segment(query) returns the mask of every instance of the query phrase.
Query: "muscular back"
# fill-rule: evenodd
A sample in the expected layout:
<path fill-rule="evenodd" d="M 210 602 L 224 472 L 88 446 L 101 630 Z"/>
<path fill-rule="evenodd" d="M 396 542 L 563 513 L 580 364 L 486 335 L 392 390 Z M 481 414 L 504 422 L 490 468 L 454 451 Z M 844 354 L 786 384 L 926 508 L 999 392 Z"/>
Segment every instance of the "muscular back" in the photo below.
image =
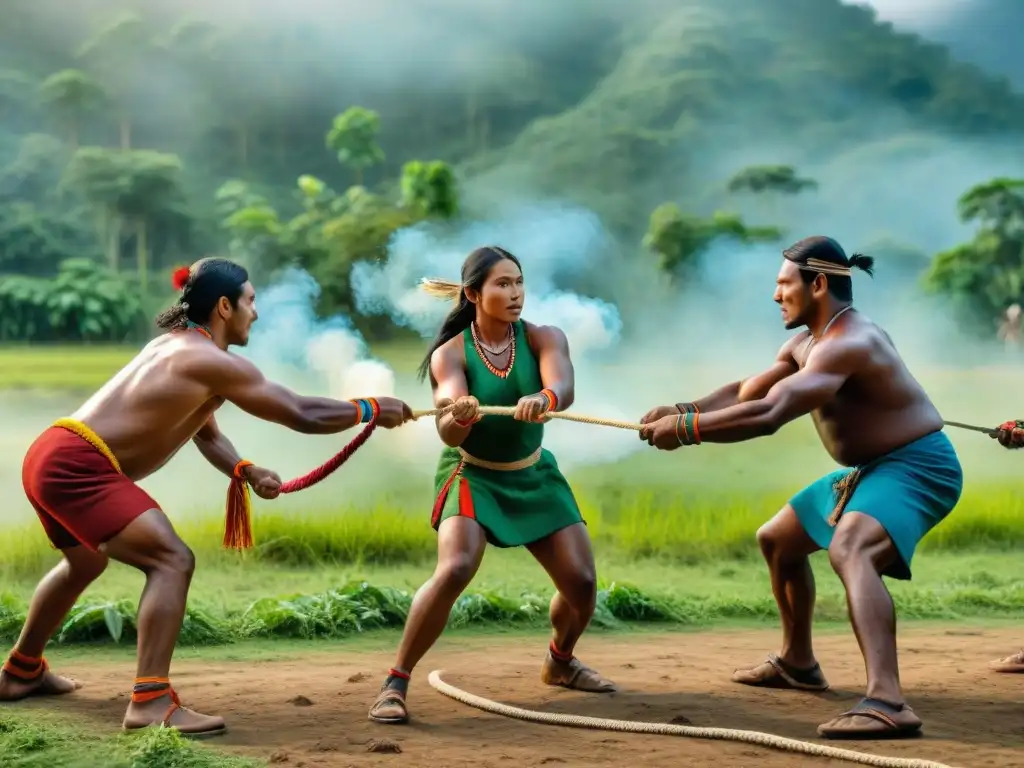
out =
<path fill-rule="evenodd" d="M 117 458 L 128 477 L 138 480 L 160 468 L 184 445 L 189 442 L 223 402 L 223 398 L 217 396 L 193 374 L 206 358 L 229 355 L 197 332 L 166 334 L 152 341 L 130 362 L 81 406 L 71 417 L 86 424 L 102 438 Z"/>
<path fill-rule="evenodd" d="M 815 344 L 807 333 L 795 337 L 788 346 L 794 368 L 801 370 L 820 367 L 826 371 L 840 357 L 849 362 L 846 378 L 833 398 L 810 413 L 826 450 L 838 463 L 850 466 L 864 463 L 943 427 L 940 415 L 921 386 L 910 373 L 887 333 L 868 319 L 857 313 L 849 313 L 822 339 Z"/>

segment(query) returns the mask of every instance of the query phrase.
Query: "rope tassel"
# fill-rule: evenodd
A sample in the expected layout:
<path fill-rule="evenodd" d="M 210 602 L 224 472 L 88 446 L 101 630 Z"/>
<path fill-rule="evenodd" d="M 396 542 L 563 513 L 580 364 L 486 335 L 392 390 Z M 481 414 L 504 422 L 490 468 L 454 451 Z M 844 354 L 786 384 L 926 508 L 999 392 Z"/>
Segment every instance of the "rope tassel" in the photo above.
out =
<path fill-rule="evenodd" d="M 243 473 L 245 467 L 252 466 L 252 462 L 242 460 L 236 466 L 228 489 L 225 531 L 223 541 L 223 547 L 240 550 L 253 548 L 254 543 L 251 524 L 251 500 L 249 488 Z M 339 468 L 365 443 L 376 428 L 380 409 L 376 399 L 369 398 L 355 402 L 361 411 L 362 421 L 367 424 L 360 433 L 336 455 L 307 474 L 282 484 L 279 491 L 283 494 L 304 490 L 324 480 Z"/>
<path fill-rule="evenodd" d="M 253 540 L 251 525 L 251 499 L 248 485 L 243 473 L 245 468 L 252 465 L 251 461 L 242 460 L 235 466 L 232 479 L 229 485 L 227 493 L 225 531 L 223 541 L 223 547 L 238 550 L 252 548 Z"/>

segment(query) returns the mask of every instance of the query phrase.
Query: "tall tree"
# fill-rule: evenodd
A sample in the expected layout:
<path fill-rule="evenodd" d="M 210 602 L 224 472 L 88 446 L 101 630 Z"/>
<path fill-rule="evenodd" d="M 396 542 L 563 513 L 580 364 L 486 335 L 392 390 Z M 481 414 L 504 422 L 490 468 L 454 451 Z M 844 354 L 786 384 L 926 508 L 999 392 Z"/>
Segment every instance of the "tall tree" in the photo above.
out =
<path fill-rule="evenodd" d="M 362 107 L 354 106 L 335 117 L 331 128 L 326 137 L 327 147 L 336 153 L 339 161 L 354 171 L 357 185 L 363 186 L 364 170 L 384 161 L 386 155 L 377 142 L 380 131 L 380 119 L 377 112 Z"/>
<path fill-rule="evenodd" d="M 77 150 L 79 146 L 80 128 L 83 117 L 102 103 L 107 95 L 98 82 L 81 70 L 73 69 L 64 69 L 49 76 L 39 85 L 39 95 L 43 104 L 53 111 L 62 127 L 73 150 Z"/>
<path fill-rule="evenodd" d="M 89 69 L 96 73 L 108 92 L 117 110 L 121 149 L 128 149 L 132 147 L 134 116 L 147 89 L 143 74 L 147 63 L 147 55 L 156 49 L 142 16 L 134 12 L 126 12 L 115 17 L 92 38 L 79 48 L 78 57 Z"/>
<path fill-rule="evenodd" d="M 154 222 L 181 199 L 181 160 L 175 155 L 145 150 L 137 150 L 123 156 L 122 170 L 125 180 L 117 201 L 117 209 L 125 221 L 131 224 L 135 240 L 138 277 L 143 296 L 148 295 L 148 281 L 152 249 L 150 235 Z"/>
<path fill-rule="evenodd" d="M 61 181 L 61 187 L 78 192 L 94 211 L 98 238 L 106 255 L 108 267 L 114 273 L 118 272 L 120 265 L 121 241 L 123 222 L 118 203 L 126 191 L 129 180 L 125 174 L 121 160 L 117 151 L 101 147 L 82 147 L 72 156 Z"/>
<path fill-rule="evenodd" d="M 957 202 L 960 221 L 978 224 L 973 240 L 937 254 L 925 278 L 925 284 L 932 291 L 948 296 L 959 310 L 982 321 L 987 328 L 992 319 L 1001 315 L 1010 304 L 1024 302 L 1024 179 L 997 178 L 970 188 Z"/>

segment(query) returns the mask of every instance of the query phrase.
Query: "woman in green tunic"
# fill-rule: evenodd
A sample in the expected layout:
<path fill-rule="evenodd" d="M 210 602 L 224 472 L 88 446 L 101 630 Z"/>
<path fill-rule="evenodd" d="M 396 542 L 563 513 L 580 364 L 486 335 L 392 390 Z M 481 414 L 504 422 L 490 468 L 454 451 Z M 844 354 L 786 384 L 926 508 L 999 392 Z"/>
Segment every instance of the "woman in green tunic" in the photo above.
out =
<path fill-rule="evenodd" d="M 442 633 L 453 605 L 476 574 L 488 542 L 499 547 L 526 546 L 551 577 L 557 590 L 549 608 L 553 634 L 541 671 L 542 682 L 591 692 L 613 692 L 616 686 L 573 656 L 575 645 L 592 618 L 596 596 L 595 568 L 589 537 L 576 500 L 553 455 L 541 446 L 546 411 L 569 408 L 574 398 L 574 375 L 565 335 L 559 328 L 533 325 L 520 319 L 525 294 L 520 263 L 511 253 L 492 245 L 474 250 L 463 263 L 461 284 L 427 281 L 424 286 L 434 294 L 457 300 L 419 369 L 422 379 L 429 375 L 436 405 L 453 408 L 436 419 L 437 430 L 445 445 L 438 463 L 431 525 L 438 531 L 438 561 L 434 574 L 414 598 L 397 657 L 369 714 L 371 721 L 404 724 L 408 719 L 406 696 L 411 671 Z M 515 418 L 479 416 L 479 405 L 516 406 Z"/>

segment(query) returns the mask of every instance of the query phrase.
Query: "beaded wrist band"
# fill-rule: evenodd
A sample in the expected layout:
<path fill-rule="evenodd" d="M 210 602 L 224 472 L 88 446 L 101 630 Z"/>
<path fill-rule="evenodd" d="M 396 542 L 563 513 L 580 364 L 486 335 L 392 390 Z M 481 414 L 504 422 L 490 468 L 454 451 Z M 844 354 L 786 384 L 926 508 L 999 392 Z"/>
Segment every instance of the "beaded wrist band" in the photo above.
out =
<path fill-rule="evenodd" d="M 677 403 L 676 406 L 677 410 L 682 414 L 691 413 L 699 413 L 699 408 L 696 404 L 691 402 L 692 403 Z"/>
<path fill-rule="evenodd" d="M 360 411 L 360 416 L 359 423 L 368 423 L 374 416 L 375 412 L 379 410 L 373 398 L 363 398 L 350 400 Z"/>
<path fill-rule="evenodd" d="M 550 388 L 545 388 L 539 393 L 542 395 L 548 400 L 548 404 L 547 411 L 552 411 L 557 408 L 558 400 L 554 392 Z"/>
<path fill-rule="evenodd" d="M 700 445 L 700 441 L 699 428 L 698 424 L 699 420 L 699 413 L 695 412 L 686 412 L 680 414 L 676 420 L 676 435 L 680 445 Z"/>

